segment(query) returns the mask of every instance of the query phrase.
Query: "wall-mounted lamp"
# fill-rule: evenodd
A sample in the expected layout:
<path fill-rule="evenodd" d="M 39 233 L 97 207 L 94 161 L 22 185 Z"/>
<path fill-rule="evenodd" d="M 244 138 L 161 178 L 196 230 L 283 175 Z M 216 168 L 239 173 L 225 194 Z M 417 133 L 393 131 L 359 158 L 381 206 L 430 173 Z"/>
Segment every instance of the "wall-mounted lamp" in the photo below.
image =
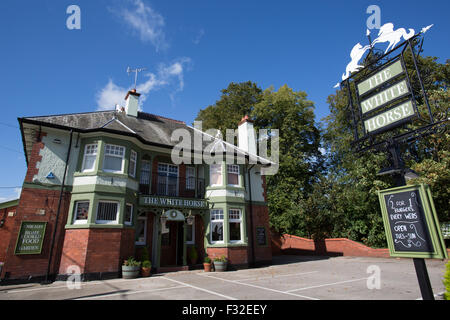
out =
<path fill-rule="evenodd" d="M 189 215 L 186 219 L 186 221 L 188 225 L 192 225 L 194 222 L 195 218 L 192 214 L 190 209 L 189 211 Z"/>

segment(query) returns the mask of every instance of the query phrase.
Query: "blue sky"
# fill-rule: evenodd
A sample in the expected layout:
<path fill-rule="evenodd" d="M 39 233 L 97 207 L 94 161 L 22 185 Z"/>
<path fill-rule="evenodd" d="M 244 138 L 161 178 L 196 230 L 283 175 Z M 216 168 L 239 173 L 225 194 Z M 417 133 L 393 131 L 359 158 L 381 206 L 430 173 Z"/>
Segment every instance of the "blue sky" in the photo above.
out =
<path fill-rule="evenodd" d="M 138 90 L 143 93 L 142 109 L 147 112 L 177 119 L 192 123 L 199 110 L 213 104 L 220 96 L 220 91 L 231 82 L 254 81 L 264 90 L 272 85 L 277 89 L 285 84 L 296 90 L 305 91 L 316 106 L 316 115 L 318 120 L 328 115 L 327 96 L 334 92 L 333 85 L 339 81 L 350 58 L 350 50 L 356 43 L 369 44 L 366 35 L 367 6 L 374 4 L 381 8 L 381 24 L 392 22 L 396 28 L 414 28 L 417 32 L 423 27 L 434 24 L 427 34 L 424 44 L 425 55 L 437 56 L 442 63 L 448 58 L 449 46 L 448 39 L 450 3 L 446 1 L 307 1 L 281 0 L 277 1 L 231 0 L 227 1 L 207 0 L 190 1 L 180 0 L 70 0 L 43 0 L 39 1 L 1 0 L 0 5 L 0 49 L 2 115 L 0 119 L 0 201 L 16 197 L 19 188 L 5 188 L 21 186 L 26 172 L 26 167 L 17 117 L 94 111 L 114 108 L 115 103 L 123 104 L 123 92 L 132 86 L 134 78 L 126 73 L 127 66 L 148 68 L 138 77 Z M 69 30 L 66 25 L 67 7 L 73 3 L 81 8 L 81 30 Z"/>

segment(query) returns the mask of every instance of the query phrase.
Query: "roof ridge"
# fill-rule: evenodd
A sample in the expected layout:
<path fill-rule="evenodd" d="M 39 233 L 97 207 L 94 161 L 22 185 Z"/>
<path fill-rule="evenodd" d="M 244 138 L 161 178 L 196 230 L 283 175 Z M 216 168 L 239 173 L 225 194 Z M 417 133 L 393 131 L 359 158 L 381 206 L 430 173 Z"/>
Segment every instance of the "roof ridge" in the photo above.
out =
<path fill-rule="evenodd" d="M 41 116 L 28 116 L 22 118 L 40 118 L 51 117 L 60 116 L 77 115 L 87 114 L 98 113 L 114 112 L 116 111 L 112 109 L 110 110 L 104 110 L 85 112 L 70 113 L 62 114 L 45 115 Z"/>
<path fill-rule="evenodd" d="M 187 124 L 183 121 L 174 119 L 158 115 L 154 114 L 141 111 L 138 112 L 144 114 L 145 114 L 156 117 L 157 118 L 158 118 L 171 121 L 182 124 Z"/>

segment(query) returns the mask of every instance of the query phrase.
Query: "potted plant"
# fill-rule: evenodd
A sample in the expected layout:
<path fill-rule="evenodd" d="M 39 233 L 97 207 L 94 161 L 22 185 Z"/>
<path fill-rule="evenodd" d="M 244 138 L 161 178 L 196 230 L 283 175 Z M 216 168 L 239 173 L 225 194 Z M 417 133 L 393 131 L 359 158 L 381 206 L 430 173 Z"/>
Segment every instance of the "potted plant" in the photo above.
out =
<path fill-rule="evenodd" d="M 205 256 L 203 266 L 204 264 L 204 271 L 207 272 L 211 272 L 211 259 L 207 256 Z"/>
<path fill-rule="evenodd" d="M 214 258 L 214 265 L 215 271 L 220 272 L 226 271 L 227 265 L 227 259 L 224 254 L 220 256 Z"/>
<path fill-rule="evenodd" d="M 147 260 L 146 260 L 142 262 L 142 267 L 141 269 L 142 277 L 149 277 L 151 274 L 151 261 Z"/>
<path fill-rule="evenodd" d="M 130 257 L 126 260 L 125 260 L 122 266 L 122 274 L 123 278 L 128 279 L 132 279 L 137 277 L 139 273 L 141 262 L 137 261 L 132 257 Z"/>
<path fill-rule="evenodd" d="M 196 249 L 195 246 L 191 246 L 189 249 L 189 255 L 190 263 L 191 265 L 195 265 L 197 262 L 198 258 L 198 254 Z"/>

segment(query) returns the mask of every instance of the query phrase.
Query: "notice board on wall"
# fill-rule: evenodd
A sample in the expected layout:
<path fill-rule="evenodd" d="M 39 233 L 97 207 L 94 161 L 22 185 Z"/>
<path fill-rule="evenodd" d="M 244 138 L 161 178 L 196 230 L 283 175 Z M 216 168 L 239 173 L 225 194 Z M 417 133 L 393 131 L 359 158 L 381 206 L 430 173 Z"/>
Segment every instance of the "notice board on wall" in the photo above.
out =
<path fill-rule="evenodd" d="M 32 254 L 40 254 L 42 250 L 42 245 L 44 240 L 46 227 L 47 222 L 26 221 L 22 221 L 16 244 L 15 251 L 15 255 Z"/>

